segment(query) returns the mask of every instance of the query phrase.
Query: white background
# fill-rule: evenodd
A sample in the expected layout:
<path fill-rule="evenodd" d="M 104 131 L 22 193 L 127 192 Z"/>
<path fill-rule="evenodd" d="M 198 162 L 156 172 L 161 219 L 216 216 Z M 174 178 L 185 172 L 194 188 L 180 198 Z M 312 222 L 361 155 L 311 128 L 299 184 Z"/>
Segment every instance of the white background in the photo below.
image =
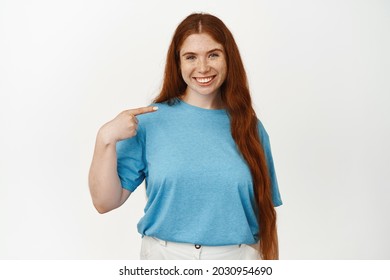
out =
<path fill-rule="evenodd" d="M 60 1 L 33 1 L 1 0 L 0 8 L 0 259 L 138 259 L 141 239 L 135 227 L 143 211 L 145 196 L 142 186 L 121 208 L 104 215 L 97 214 L 91 203 L 87 181 L 96 133 L 100 126 L 125 109 L 148 105 L 157 93 L 161 84 L 166 52 L 172 35 L 178 23 L 191 12 L 209 12 L 221 18 L 234 34 L 245 64 L 256 109 L 270 136 L 284 205 L 279 208 L 280 259 L 390 259 L 390 189 L 390 112 L 390 2 L 382 0 L 211 1 L 125 1 L 82 0 Z"/>

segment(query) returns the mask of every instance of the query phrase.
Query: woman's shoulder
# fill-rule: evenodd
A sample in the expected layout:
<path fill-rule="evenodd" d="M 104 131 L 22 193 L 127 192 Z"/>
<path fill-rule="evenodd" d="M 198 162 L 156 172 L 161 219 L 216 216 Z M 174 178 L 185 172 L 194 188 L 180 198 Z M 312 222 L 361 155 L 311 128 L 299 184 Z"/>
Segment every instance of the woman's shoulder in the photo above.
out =
<path fill-rule="evenodd" d="M 263 143 L 268 143 L 269 141 L 269 136 L 262 122 L 258 117 L 257 120 L 258 132 L 262 143 L 265 144 Z"/>
<path fill-rule="evenodd" d="M 260 133 L 264 133 L 264 134 L 268 135 L 264 125 L 262 121 L 258 118 L 257 119 L 257 125 Z"/>
<path fill-rule="evenodd" d="M 147 106 L 158 107 L 158 110 L 157 110 L 153 112 L 144 114 L 137 116 L 138 119 L 141 123 L 146 124 L 150 122 L 154 122 L 156 119 L 161 120 L 166 116 L 169 116 L 173 113 L 171 112 L 177 108 L 175 108 L 175 104 L 170 104 L 167 102 L 155 103 L 155 102 L 150 104 Z"/>
<path fill-rule="evenodd" d="M 162 103 L 153 103 L 149 106 L 154 106 L 158 107 L 158 111 L 157 109 L 155 116 L 159 115 L 162 116 L 171 114 L 173 110 L 174 110 L 177 108 L 176 103 L 160 102 Z"/>

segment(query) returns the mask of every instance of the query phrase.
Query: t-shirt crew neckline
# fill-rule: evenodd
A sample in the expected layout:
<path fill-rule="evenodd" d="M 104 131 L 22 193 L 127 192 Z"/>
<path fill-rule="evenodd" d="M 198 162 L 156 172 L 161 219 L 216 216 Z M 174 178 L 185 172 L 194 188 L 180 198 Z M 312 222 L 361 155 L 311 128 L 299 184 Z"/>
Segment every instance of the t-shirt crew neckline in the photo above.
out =
<path fill-rule="evenodd" d="M 226 109 L 208 109 L 200 107 L 193 105 L 190 104 L 186 102 L 181 99 L 177 98 L 177 101 L 184 107 L 189 110 L 191 110 L 196 111 L 201 113 L 216 114 L 226 114 Z"/>

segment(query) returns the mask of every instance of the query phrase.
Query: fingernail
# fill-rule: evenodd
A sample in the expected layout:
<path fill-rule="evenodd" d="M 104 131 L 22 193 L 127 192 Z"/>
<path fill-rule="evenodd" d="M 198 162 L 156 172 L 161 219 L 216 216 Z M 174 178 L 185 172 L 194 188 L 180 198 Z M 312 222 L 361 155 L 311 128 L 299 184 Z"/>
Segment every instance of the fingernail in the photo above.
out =
<path fill-rule="evenodd" d="M 155 106 L 154 105 L 153 110 L 158 110 L 158 108 L 159 107 Z"/>

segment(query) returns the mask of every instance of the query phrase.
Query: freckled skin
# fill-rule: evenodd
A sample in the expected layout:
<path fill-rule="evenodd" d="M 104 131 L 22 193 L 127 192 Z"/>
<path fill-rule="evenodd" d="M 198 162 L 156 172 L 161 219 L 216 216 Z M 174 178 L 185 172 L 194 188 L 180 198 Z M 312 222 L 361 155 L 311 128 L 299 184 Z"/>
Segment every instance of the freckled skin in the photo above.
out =
<path fill-rule="evenodd" d="M 193 105 L 208 108 L 216 108 L 221 107 L 220 92 L 220 88 L 226 78 L 227 66 L 224 49 L 222 45 L 217 42 L 209 35 L 205 33 L 193 34 L 187 37 L 182 46 L 180 52 L 180 66 L 182 76 L 187 85 L 183 100 Z"/>

